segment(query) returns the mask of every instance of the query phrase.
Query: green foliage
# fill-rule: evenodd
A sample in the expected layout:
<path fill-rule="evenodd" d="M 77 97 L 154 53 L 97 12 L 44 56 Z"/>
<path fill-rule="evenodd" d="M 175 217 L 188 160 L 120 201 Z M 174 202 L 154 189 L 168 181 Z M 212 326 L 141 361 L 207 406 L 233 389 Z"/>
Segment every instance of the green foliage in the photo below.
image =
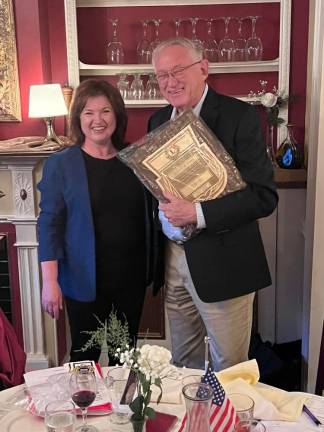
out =
<path fill-rule="evenodd" d="M 109 315 L 108 321 L 103 322 L 95 315 L 94 315 L 99 324 L 97 329 L 93 331 L 85 331 L 81 332 L 90 336 L 86 343 L 79 351 L 84 352 L 94 347 L 101 348 L 103 342 L 106 337 L 108 348 L 108 353 L 113 357 L 117 348 L 120 347 L 125 350 L 130 341 L 129 330 L 127 321 L 125 316 L 124 322 L 118 319 L 116 311 L 112 309 Z"/>

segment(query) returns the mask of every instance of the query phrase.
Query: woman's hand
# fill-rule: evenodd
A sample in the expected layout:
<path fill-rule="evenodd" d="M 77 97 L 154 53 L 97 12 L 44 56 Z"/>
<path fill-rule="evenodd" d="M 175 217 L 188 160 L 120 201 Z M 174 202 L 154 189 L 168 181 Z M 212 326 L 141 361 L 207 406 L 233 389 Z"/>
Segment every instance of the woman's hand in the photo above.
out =
<path fill-rule="evenodd" d="M 59 311 L 63 309 L 63 298 L 61 289 L 57 280 L 48 280 L 50 281 L 43 280 L 42 299 L 42 304 L 44 311 L 48 313 L 52 318 L 59 319 Z"/>

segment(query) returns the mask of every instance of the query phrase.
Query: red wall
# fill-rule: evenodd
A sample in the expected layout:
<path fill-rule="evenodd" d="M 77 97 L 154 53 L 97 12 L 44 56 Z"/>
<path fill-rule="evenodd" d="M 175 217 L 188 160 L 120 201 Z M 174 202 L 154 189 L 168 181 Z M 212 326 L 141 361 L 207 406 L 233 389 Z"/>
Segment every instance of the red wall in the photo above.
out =
<path fill-rule="evenodd" d="M 19 123 L 0 123 L 0 140 L 21 136 L 45 135 L 45 127 L 40 119 L 28 119 L 28 94 L 30 85 L 56 81 L 62 85 L 67 81 L 67 67 L 65 37 L 64 0 L 14 0 L 22 112 L 23 121 Z M 296 138 L 302 143 L 304 139 L 304 125 L 307 61 L 308 9 L 309 0 L 300 0 L 292 4 L 291 70 L 290 93 L 298 95 L 299 99 L 290 108 L 290 121 L 296 124 Z M 216 5 L 203 9 L 194 6 L 159 8 L 158 14 L 155 8 L 128 8 L 128 18 L 124 8 L 109 8 L 109 16 L 119 15 L 124 26 L 121 35 L 126 40 L 138 40 L 141 29 L 138 20 L 151 15 L 160 17 L 170 22 L 161 26 L 161 37 L 167 36 L 163 32 L 173 35 L 172 19 L 177 16 L 192 16 L 196 14 L 200 16 L 220 16 L 225 12 L 224 5 Z M 81 28 L 79 32 L 81 60 L 96 63 L 104 63 L 104 45 L 111 35 L 111 29 L 108 25 L 107 9 L 101 8 L 91 9 L 79 8 L 78 19 Z M 269 4 L 253 4 L 253 13 L 263 15 L 263 26 L 261 21 L 256 29 L 266 44 L 265 58 L 274 58 L 277 54 L 278 4 Z M 259 89 L 259 79 L 268 79 L 270 90 L 272 83 L 276 83 L 276 74 L 260 74 L 238 75 L 234 74 L 214 76 L 211 81 L 216 90 L 234 95 L 238 87 L 247 91 Z M 153 109 L 129 109 L 129 125 L 127 139 L 133 141 L 145 133 L 147 119 Z M 251 5 L 226 5 L 226 12 L 236 16 L 251 14 Z M 58 133 L 64 133 L 64 119 L 56 119 L 56 129 Z M 219 22 L 216 31 L 218 40 L 223 31 L 223 24 Z M 133 61 L 129 51 L 127 61 Z M 189 32 L 188 28 L 184 27 L 182 31 Z M 136 12 L 136 20 L 132 19 Z M 200 28 L 200 32 L 205 30 Z"/>
<path fill-rule="evenodd" d="M 41 119 L 28 119 L 29 86 L 33 84 L 37 84 L 57 82 L 63 85 L 67 80 L 67 69 L 64 12 L 64 0 L 27 0 L 13 0 L 15 17 L 18 62 L 22 116 L 22 122 L 0 122 L 0 140 L 12 138 L 20 136 L 45 135 L 46 131 L 45 125 Z M 56 119 L 56 130 L 58 134 L 63 134 L 63 119 Z"/>

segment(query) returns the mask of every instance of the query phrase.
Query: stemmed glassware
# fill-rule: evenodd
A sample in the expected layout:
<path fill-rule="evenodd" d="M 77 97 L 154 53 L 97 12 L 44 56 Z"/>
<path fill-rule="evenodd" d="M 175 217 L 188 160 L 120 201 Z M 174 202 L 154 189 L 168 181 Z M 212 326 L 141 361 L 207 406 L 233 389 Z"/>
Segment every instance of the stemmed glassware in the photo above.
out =
<path fill-rule="evenodd" d="M 143 35 L 137 46 L 137 51 L 138 63 L 141 64 L 147 64 L 151 63 L 151 58 L 152 52 L 150 44 L 150 42 L 147 37 L 148 20 L 142 20 L 143 31 Z"/>
<path fill-rule="evenodd" d="M 211 18 L 207 20 L 207 38 L 205 41 L 204 45 L 204 49 L 205 57 L 211 62 L 217 62 L 218 60 L 219 52 L 218 45 L 212 34 L 212 25 L 213 19 Z"/>
<path fill-rule="evenodd" d="M 219 60 L 223 62 L 228 62 L 233 61 L 234 47 L 234 42 L 230 37 L 228 33 L 228 31 L 229 23 L 232 17 L 222 17 L 225 27 L 225 34 L 223 38 L 219 43 L 218 47 L 219 51 Z"/>
<path fill-rule="evenodd" d="M 180 28 L 181 22 L 184 20 L 181 18 L 176 18 L 174 19 L 175 29 L 175 37 L 177 37 L 177 39 L 180 35 Z"/>
<path fill-rule="evenodd" d="M 136 74 L 135 73 L 134 78 L 130 87 L 129 95 L 129 99 L 133 99 L 137 100 L 145 98 L 144 97 L 144 87 L 142 79 L 140 74 Z"/>
<path fill-rule="evenodd" d="M 252 32 L 251 36 L 247 39 L 245 50 L 246 56 L 246 60 L 249 61 L 257 61 L 262 60 L 263 48 L 262 42 L 260 38 L 256 35 L 256 29 L 255 31 L 257 19 L 261 17 L 259 16 L 248 16 L 251 20 L 252 26 Z"/>
<path fill-rule="evenodd" d="M 129 94 L 129 82 L 127 79 L 127 75 L 123 73 L 124 74 L 120 74 L 119 79 L 117 83 L 117 87 L 123 99 L 127 99 Z"/>
<path fill-rule="evenodd" d="M 242 26 L 244 18 L 240 17 L 236 17 L 238 18 L 234 18 L 238 23 L 238 36 L 234 41 L 234 61 L 244 61 L 245 59 L 245 54 L 246 40 L 243 35 L 242 30 Z"/>
<path fill-rule="evenodd" d="M 159 99 L 161 96 L 159 86 L 155 76 L 152 72 L 150 75 L 149 73 L 149 78 L 146 84 L 145 93 L 145 98 L 148 99 Z"/>
<path fill-rule="evenodd" d="M 162 21 L 161 19 L 154 19 L 150 21 L 153 22 L 153 23 L 155 27 L 155 37 L 153 41 L 151 42 L 150 46 L 151 52 L 159 45 L 161 41 L 159 38 L 159 27 Z"/>
<path fill-rule="evenodd" d="M 122 43 L 118 40 L 117 35 L 118 19 L 110 19 L 111 24 L 112 22 L 113 31 L 113 35 L 112 40 L 108 43 L 107 48 L 107 59 L 108 63 L 115 64 L 123 64 L 124 62 L 124 52 Z"/>
<path fill-rule="evenodd" d="M 191 39 L 193 43 L 197 46 L 197 48 L 203 49 L 203 43 L 197 36 L 196 27 L 199 20 L 199 18 L 197 17 L 191 17 L 190 20 L 192 28 L 192 34 Z"/>
<path fill-rule="evenodd" d="M 85 368 L 80 368 L 73 372 L 70 379 L 70 391 L 73 402 L 81 409 L 82 414 L 83 424 L 76 431 L 83 432 L 98 432 L 98 429 L 93 426 L 86 423 L 87 413 L 88 408 L 92 403 L 95 399 L 97 390 L 96 378 L 94 373 L 91 369 L 84 367 Z"/>

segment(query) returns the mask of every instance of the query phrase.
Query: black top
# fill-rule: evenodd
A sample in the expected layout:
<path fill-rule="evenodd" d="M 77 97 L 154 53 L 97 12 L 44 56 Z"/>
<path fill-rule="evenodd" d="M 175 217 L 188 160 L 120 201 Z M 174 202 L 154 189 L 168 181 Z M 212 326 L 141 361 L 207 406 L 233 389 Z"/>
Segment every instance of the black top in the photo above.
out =
<path fill-rule="evenodd" d="M 116 157 L 108 160 L 95 158 L 83 152 L 86 167 L 95 234 L 96 250 L 96 260 L 97 296 L 103 292 L 108 293 L 114 301 L 115 296 L 119 298 L 122 290 L 126 294 L 131 289 L 145 290 L 146 253 L 145 238 L 145 210 L 144 191 L 143 187 L 133 172 Z"/>

